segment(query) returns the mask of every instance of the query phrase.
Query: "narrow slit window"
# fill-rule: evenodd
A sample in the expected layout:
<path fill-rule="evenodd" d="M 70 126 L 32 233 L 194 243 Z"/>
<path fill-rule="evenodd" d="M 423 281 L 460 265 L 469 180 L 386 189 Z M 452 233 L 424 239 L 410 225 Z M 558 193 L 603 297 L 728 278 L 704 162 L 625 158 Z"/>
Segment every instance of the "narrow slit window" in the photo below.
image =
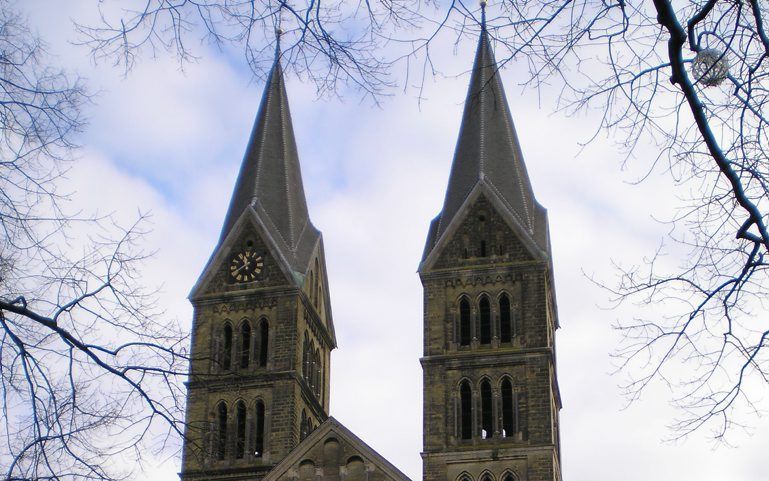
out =
<path fill-rule="evenodd" d="M 490 306 L 488 298 L 484 295 L 480 300 L 479 304 L 480 318 L 480 340 L 481 344 L 491 344 L 492 332 Z"/>
<path fill-rule="evenodd" d="M 316 348 L 315 355 L 315 391 L 316 397 L 320 398 L 321 386 L 321 375 L 322 367 L 321 362 L 320 351 Z"/>
<path fill-rule="evenodd" d="M 265 416 L 265 409 L 264 404 L 261 400 L 257 400 L 255 408 L 255 414 L 254 457 L 262 457 L 264 449 Z"/>
<path fill-rule="evenodd" d="M 502 409 L 502 414 L 503 420 L 502 424 L 504 437 L 511 437 L 515 434 L 516 428 L 516 423 L 515 418 L 516 410 L 514 404 L 514 396 L 512 384 L 508 378 L 503 380 L 501 387 Z"/>
<path fill-rule="evenodd" d="M 499 302 L 500 322 L 500 342 L 507 343 L 512 341 L 513 331 L 509 297 L 504 293 L 500 298 Z"/>
<path fill-rule="evenodd" d="M 244 321 L 241 327 L 241 345 L 240 368 L 248 368 L 250 359 L 251 339 L 251 328 L 248 321 Z"/>
<path fill-rule="evenodd" d="M 236 437 L 235 456 L 238 460 L 244 458 L 245 454 L 246 423 L 246 407 L 244 401 L 239 401 L 236 408 Z"/>
<path fill-rule="evenodd" d="M 492 399 L 492 391 L 489 381 L 485 380 L 481 384 L 480 388 L 481 392 L 481 405 L 482 437 L 484 439 L 492 438 L 493 433 L 493 422 Z"/>
<path fill-rule="evenodd" d="M 460 435 L 461 439 L 472 439 L 472 392 L 469 383 L 465 381 L 460 385 Z"/>
<path fill-rule="evenodd" d="M 459 342 L 461 346 L 469 346 L 471 341 L 471 315 L 469 302 L 463 298 L 460 302 L 460 313 L 459 332 L 460 330 Z"/>
<path fill-rule="evenodd" d="M 223 346 L 222 361 L 221 365 L 223 370 L 228 370 L 231 368 L 232 356 L 232 349 L 233 333 L 232 328 L 229 324 L 225 324 L 223 331 Z"/>
<path fill-rule="evenodd" d="M 265 367 L 267 364 L 268 351 L 269 341 L 269 328 L 268 324 L 266 320 L 262 320 L 260 324 L 260 329 L 259 364 L 260 367 Z"/>
<path fill-rule="evenodd" d="M 300 441 L 304 439 L 307 436 L 308 432 L 308 422 L 307 415 L 305 410 L 302 410 L 300 426 Z"/>
<path fill-rule="evenodd" d="M 222 401 L 218 406 L 217 413 L 217 425 L 216 448 L 216 455 L 218 460 L 225 460 L 226 449 L 227 419 L 227 405 Z"/>

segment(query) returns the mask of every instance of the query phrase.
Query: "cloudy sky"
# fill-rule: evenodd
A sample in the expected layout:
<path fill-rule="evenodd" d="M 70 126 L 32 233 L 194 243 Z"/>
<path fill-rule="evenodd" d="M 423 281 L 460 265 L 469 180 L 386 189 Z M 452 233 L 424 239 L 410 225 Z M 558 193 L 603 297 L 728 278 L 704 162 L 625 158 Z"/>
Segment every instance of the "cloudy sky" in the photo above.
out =
<path fill-rule="evenodd" d="M 339 347 L 333 354 L 331 413 L 416 481 L 421 479 L 421 399 L 422 291 L 416 271 L 429 221 L 441 207 L 460 120 L 474 43 L 435 48 L 445 75 L 429 81 L 420 106 L 414 92 L 396 94 L 377 108 L 348 93 L 341 99 L 317 99 L 313 88 L 289 77 L 288 88 L 311 217 L 324 234 L 332 303 Z M 615 374 L 610 354 L 619 340 L 611 325 L 616 319 L 633 315 L 633 309 L 607 310 L 607 295 L 590 283 L 585 274 L 611 281 L 613 259 L 629 266 L 654 251 L 666 229 L 651 217 L 666 217 L 675 198 L 666 176 L 660 172 L 641 185 L 631 185 L 655 153 L 652 148 L 638 148 L 628 169 L 621 169 L 621 157 L 610 140 L 602 137 L 580 152 L 580 142 L 591 136 L 596 119 L 589 116 L 569 118 L 553 114 L 552 91 L 534 92 L 520 88 L 523 75 L 513 63 L 502 74 L 536 196 L 549 211 L 561 329 L 558 335 L 558 368 L 564 407 L 562 412 L 563 470 L 566 481 L 716 480 L 749 481 L 765 480 L 765 455 L 769 440 L 769 422 L 754 418 L 752 433 L 733 433 L 733 447 L 714 447 L 704 432 L 677 443 L 665 443 L 674 413 L 669 406 L 669 391 L 656 384 L 636 403 L 628 407 L 617 386 L 625 379 Z M 185 299 L 216 241 L 263 88 L 237 56 L 227 56 L 204 45 L 197 47 L 201 58 L 181 71 L 173 57 L 144 58 L 128 76 L 108 65 L 93 65 L 86 51 L 67 42 L 74 39 L 70 19 L 93 17 L 95 0 L 25 0 L 17 3 L 57 56 L 57 62 L 83 75 L 98 96 L 87 112 L 91 124 L 80 140 L 84 146 L 67 182 L 77 194 L 74 203 L 131 219 L 140 211 L 151 212 L 154 230 L 146 242 L 158 254 L 146 267 L 146 283 L 162 286 L 162 301 L 170 315 L 189 325 L 192 310 Z M 162 459 L 147 468 L 146 480 L 173 479 L 179 468 L 177 459 Z"/>

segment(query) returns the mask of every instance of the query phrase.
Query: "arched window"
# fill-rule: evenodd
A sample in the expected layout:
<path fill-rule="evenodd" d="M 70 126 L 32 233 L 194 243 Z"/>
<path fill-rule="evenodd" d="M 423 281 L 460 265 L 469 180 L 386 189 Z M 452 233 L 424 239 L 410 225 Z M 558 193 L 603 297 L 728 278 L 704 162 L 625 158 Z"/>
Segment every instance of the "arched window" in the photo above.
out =
<path fill-rule="evenodd" d="M 502 417 L 503 437 L 513 437 L 517 430 L 517 404 L 511 381 L 506 377 L 502 382 L 501 387 L 502 409 Z"/>
<path fill-rule="evenodd" d="M 326 382 L 325 384 L 326 377 L 326 373 L 325 369 L 321 369 L 320 390 L 319 395 L 319 399 L 318 399 L 322 406 L 324 403 L 325 394 Z"/>
<path fill-rule="evenodd" d="M 250 325 L 248 321 L 244 321 L 241 326 L 241 337 L 240 368 L 248 368 L 250 359 L 251 337 L 251 329 Z"/>
<path fill-rule="evenodd" d="M 300 440 L 303 440 L 308 434 L 308 420 L 307 415 L 305 410 L 302 410 L 300 426 Z"/>
<path fill-rule="evenodd" d="M 227 407 L 224 402 L 220 402 L 217 409 L 217 424 L 216 447 L 216 456 L 218 460 L 224 460 L 225 458 L 227 439 Z"/>
<path fill-rule="evenodd" d="M 308 334 L 306 331 L 304 334 L 303 348 L 302 363 L 302 374 L 304 379 L 307 380 L 309 375 L 310 361 L 309 351 L 309 347 L 310 343 Z"/>
<path fill-rule="evenodd" d="M 263 319 L 260 323 L 259 328 L 259 366 L 264 368 L 267 364 L 267 360 L 269 341 L 269 326 L 267 320 Z"/>
<path fill-rule="evenodd" d="M 487 296 L 482 296 L 479 302 L 480 320 L 480 340 L 481 344 L 491 344 L 492 332 L 491 319 L 490 304 Z"/>
<path fill-rule="evenodd" d="M 493 481 L 491 475 L 488 473 L 484 473 L 480 479 L 480 481 Z"/>
<path fill-rule="evenodd" d="M 471 342 L 471 316 L 470 305 L 466 298 L 462 298 L 460 302 L 459 341 L 460 346 L 469 346 Z"/>
<path fill-rule="evenodd" d="M 309 291 L 308 295 L 310 302 L 314 303 L 314 294 L 316 281 L 315 272 L 311 270 L 310 273 L 310 278 Z"/>
<path fill-rule="evenodd" d="M 255 418 L 254 441 L 254 456 L 259 457 L 263 456 L 264 446 L 265 418 L 265 407 L 263 401 L 257 399 L 255 406 Z"/>
<path fill-rule="evenodd" d="M 481 402 L 481 438 L 486 439 L 491 438 L 493 434 L 493 421 L 492 398 L 492 392 L 490 382 L 487 380 L 483 380 L 480 386 Z"/>
<path fill-rule="evenodd" d="M 321 371 L 322 369 L 320 353 L 317 348 L 314 355 L 315 363 L 315 371 L 314 375 L 315 379 L 314 386 L 315 384 L 315 393 L 317 397 L 320 397 L 321 385 Z"/>
<path fill-rule="evenodd" d="M 351 481 L 363 481 L 369 478 L 369 476 L 366 476 L 366 469 L 365 464 L 362 458 L 358 456 L 351 456 L 347 461 L 346 465 L 347 471 L 347 475 L 344 479 Z"/>
<path fill-rule="evenodd" d="M 314 355 L 315 348 L 315 344 L 312 339 L 309 344 L 308 355 L 309 364 L 308 365 L 308 375 L 306 379 L 307 383 L 312 391 L 314 392 L 315 386 L 315 377 L 316 363 L 316 359 Z"/>
<path fill-rule="evenodd" d="M 472 391 L 469 382 L 465 381 L 460 385 L 460 439 L 472 439 Z"/>
<path fill-rule="evenodd" d="M 235 456 L 238 460 L 244 458 L 245 454 L 246 428 L 246 407 L 244 401 L 238 401 L 236 408 L 236 435 Z"/>
<path fill-rule="evenodd" d="M 232 328 L 228 322 L 223 329 L 223 348 L 221 366 L 223 370 L 228 370 L 231 368 L 232 350 L 233 333 Z"/>
<path fill-rule="evenodd" d="M 504 343 L 511 342 L 513 334 L 513 328 L 509 297 L 504 293 L 499 300 L 500 324 L 500 341 Z"/>
<path fill-rule="evenodd" d="M 510 473 L 506 473 L 503 478 L 503 481 L 517 481 L 516 477 L 512 474 Z"/>

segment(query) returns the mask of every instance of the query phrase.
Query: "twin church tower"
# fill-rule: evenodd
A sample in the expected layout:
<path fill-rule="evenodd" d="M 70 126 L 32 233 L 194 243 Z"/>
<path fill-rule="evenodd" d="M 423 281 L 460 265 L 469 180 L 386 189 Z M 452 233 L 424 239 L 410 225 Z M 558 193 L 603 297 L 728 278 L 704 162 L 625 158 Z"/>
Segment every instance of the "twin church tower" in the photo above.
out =
<path fill-rule="evenodd" d="M 309 219 L 282 69 L 277 57 L 269 77 L 217 246 L 189 297 L 194 307 L 191 372 L 188 384 L 187 426 L 181 481 L 410 481 L 408 477 L 329 415 L 330 353 L 336 346 L 322 236 Z M 430 224 L 419 273 L 424 288 L 423 425 L 423 481 L 561 481 L 559 426 L 560 399 L 555 367 L 555 331 L 558 326 L 546 209 L 535 200 L 487 32 L 483 27 L 480 36 L 443 209 Z"/>

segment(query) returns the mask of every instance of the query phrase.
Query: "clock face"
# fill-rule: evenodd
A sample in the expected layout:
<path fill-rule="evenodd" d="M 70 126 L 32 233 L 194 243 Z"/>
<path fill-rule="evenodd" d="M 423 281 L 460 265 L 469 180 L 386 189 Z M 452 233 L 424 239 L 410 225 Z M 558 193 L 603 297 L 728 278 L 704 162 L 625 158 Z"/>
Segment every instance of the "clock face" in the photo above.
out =
<path fill-rule="evenodd" d="M 261 272 L 264 264 L 264 260 L 262 256 L 251 250 L 246 250 L 236 254 L 232 259 L 230 265 L 230 275 L 235 281 L 242 282 L 247 282 L 254 281 Z"/>

